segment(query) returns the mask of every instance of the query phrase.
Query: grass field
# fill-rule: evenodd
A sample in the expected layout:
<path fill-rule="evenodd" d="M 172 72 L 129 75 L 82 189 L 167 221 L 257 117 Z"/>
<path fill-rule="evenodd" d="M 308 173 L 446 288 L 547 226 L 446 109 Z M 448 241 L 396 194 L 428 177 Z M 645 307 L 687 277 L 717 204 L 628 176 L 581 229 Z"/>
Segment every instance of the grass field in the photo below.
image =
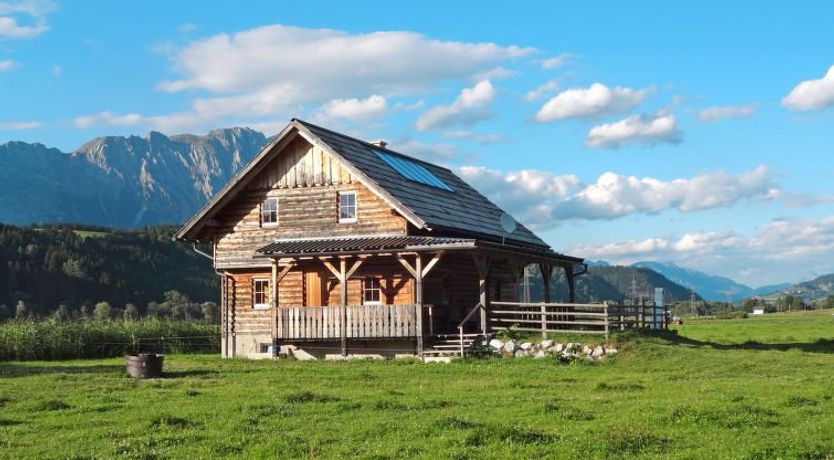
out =
<path fill-rule="evenodd" d="M 138 382 L 125 377 L 121 359 L 0 364 L 0 456 L 10 458 L 140 458 L 287 457 L 434 458 L 705 458 L 772 459 L 777 458 L 834 459 L 834 317 L 831 310 L 719 321 L 689 321 L 675 334 L 651 337 L 620 336 L 623 352 L 607 363 L 559 365 L 550 360 L 486 359 L 427 365 L 410 362 L 284 362 L 224 360 L 214 356 L 167 356 L 168 379 Z"/>

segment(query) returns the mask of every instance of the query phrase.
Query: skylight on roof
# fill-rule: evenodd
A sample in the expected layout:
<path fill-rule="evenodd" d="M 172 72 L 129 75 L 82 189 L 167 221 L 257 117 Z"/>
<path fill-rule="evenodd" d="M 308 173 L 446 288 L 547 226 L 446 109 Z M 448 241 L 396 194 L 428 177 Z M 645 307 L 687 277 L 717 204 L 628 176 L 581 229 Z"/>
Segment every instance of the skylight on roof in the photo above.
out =
<path fill-rule="evenodd" d="M 422 165 L 408 159 L 377 150 L 373 150 L 374 154 L 400 174 L 407 179 L 434 187 L 453 192 L 454 190 Z"/>

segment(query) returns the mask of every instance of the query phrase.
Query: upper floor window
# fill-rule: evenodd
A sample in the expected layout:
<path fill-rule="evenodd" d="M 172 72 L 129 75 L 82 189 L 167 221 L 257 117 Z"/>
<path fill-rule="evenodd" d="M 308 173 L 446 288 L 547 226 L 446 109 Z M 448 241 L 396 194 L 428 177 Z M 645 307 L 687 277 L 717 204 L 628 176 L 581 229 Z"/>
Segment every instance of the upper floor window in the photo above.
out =
<path fill-rule="evenodd" d="M 252 301 L 254 309 L 266 309 L 270 308 L 269 293 L 269 279 L 254 279 L 252 283 Z"/>
<path fill-rule="evenodd" d="M 278 226 L 278 197 L 268 197 L 261 203 L 261 224 L 263 227 Z"/>
<path fill-rule="evenodd" d="M 365 278 L 363 281 L 363 304 L 381 304 L 381 295 L 382 293 L 380 280 L 377 278 Z"/>
<path fill-rule="evenodd" d="M 339 192 L 338 197 L 338 219 L 339 223 L 353 223 L 357 221 L 357 196 L 356 192 Z"/>

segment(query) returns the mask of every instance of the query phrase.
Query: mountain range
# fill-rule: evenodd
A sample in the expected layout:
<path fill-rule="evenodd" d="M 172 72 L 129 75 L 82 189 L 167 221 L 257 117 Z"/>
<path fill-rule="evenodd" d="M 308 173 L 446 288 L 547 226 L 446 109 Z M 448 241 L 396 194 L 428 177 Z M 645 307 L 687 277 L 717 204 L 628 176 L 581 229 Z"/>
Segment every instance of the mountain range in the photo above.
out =
<path fill-rule="evenodd" d="M 632 264 L 633 267 L 648 268 L 661 274 L 672 281 L 696 292 L 706 300 L 736 302 L 752 296 L 766 295 L 787 289 L 792 285 L 788 283 L 771 285 L 753 288 L 722 276 L 712 275 L 695 270 L 682 267 L 672 262 L 653 262 L 645 261 Z"/>
<path fill-rule="evenodd" d="M 68 153 L 36 143 L 9 142 L 0 146 L 0 222 L 23 225 L 37 223 L 72 222 L 123 228 L 134 228 L 165 223 L 178 224 L 186 220 L 256 154 L 268 139 L 263 134 L 247 128 L 216 129 L 205 135 L 181 135 L 169 136 L 151 131 L 146 137 L 130 136 L 111 136 L 97 138 Z"/>

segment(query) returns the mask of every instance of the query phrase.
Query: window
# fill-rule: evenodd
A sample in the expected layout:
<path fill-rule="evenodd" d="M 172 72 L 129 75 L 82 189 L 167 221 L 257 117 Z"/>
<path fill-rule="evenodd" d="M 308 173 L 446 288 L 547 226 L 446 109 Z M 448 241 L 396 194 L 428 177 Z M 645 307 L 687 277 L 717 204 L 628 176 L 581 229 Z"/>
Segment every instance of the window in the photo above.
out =
<path fill-rule="evenodd" d="M 265 199 L 261 205 L 261 224 L 263 227 L 278 226 L 278 197 L 270 197 Z"/>
<path fill-rule="evenodd" d="M 381 287 L 380 280 L 376 278 L 365 278 L 363 281 L 363 304 L 377 304 L 381 303 Z"/>
<path fill-rule="evenodd" d="M 252 288 L 253 296 L 253 309 L 266 309 L 270 308 L 269 293 L 269 281 L 266 279 L 254 279 Z"/>
<path fill-rule="evenodd" d="M 338 219 L 339 223 L 353 223 L 357 221 L 357 197 L 356 192 L 338 192 L 338 213 L 339 217 Z"/>

